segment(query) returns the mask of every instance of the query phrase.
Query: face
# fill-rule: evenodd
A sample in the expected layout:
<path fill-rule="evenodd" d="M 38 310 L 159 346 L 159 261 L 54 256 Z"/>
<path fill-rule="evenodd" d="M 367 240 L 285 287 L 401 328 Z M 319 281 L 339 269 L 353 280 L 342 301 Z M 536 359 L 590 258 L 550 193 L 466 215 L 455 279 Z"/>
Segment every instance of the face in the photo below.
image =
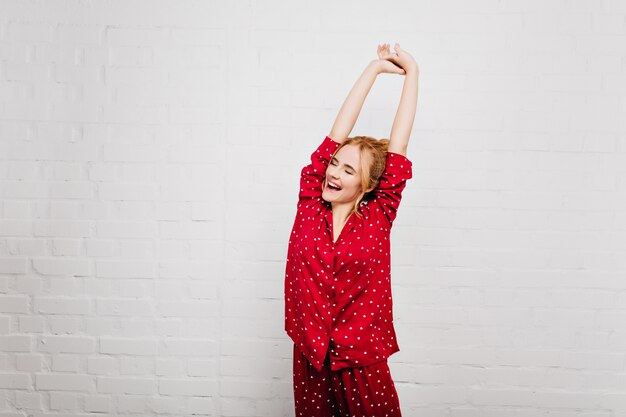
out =
<path fill-rule="evenodd" d="M 359 148 L 355 145 L 346 145 L 339 150 L 331 160 L 326 171 L 326 181 L 322 196 L 323 200 L 333 203 L 354 203 L 361 191 L 361 182 L 360 155 Z"/>

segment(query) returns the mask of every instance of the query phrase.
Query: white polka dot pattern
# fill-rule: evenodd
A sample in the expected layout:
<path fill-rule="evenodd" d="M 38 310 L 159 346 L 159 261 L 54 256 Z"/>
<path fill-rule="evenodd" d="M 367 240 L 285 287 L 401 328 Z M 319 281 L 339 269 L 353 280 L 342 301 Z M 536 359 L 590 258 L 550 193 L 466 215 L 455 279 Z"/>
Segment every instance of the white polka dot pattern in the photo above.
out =
<path fill-rule="evenodd" d="M 330 371 L 328 355 L 321 370 L 316 370 L 294 344 L 293 359 L 293 385 L 295 412 L 296 417 L 401 417 L 401 413 L 398 395 L 386 360 L 362 367 L 346 368 L 335 371 Z"/>
<path fill-rule="evenodd" d="M 298 207 L 289 242 L 285 276 L 285 330 L 300 350 L 317 369 L 321 369 L 326 353 L 330 349 L 331 370 L 368 365 L 382 360 L 399 350 L 393 325 L 392 300 L 390 273 L 390 233 L 406 182 L 412 175 L 412 164 L 404 155 L 388 152 L 387 165 L 372 199 L 359 205 L 360 217 L 352 213 L 335 243 L 333 240 L 332 205 L 322 199 L 322 180 L 331 157 L 339 145 L 327 136 L 311 157 L 311 163 L 302 169 Z"/>

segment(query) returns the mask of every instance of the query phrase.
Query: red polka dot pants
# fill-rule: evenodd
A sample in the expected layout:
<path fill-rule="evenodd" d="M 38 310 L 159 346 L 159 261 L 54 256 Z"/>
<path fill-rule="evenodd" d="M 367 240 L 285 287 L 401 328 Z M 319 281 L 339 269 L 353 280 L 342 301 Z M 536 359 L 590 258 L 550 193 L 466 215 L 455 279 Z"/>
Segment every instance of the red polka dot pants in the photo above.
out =
<path fill-rule="evenodd" d="M 331 371 L 328 355 L 322 368 L 319 372 L 314 368 L 298 348 L 294 344 L 293 360 L 295 413 L 296 417 L 401 417 L 398 396 L 386 360 L 362 367 L 341 369 L 337 371 Z"/>

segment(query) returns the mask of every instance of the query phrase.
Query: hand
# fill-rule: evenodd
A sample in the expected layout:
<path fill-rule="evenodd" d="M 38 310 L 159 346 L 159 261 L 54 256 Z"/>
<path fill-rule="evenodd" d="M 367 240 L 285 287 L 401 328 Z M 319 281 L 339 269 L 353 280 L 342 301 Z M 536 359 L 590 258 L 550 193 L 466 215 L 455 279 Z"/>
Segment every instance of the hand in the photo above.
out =
<path fill-rule="evenodd" d="M 395 63 L 394 60 L 393 54 L 389 53 L 388 44 L 384 44 L 382 45 L 378 45 L 377 52 L 379 59 L 374 61 L 376 63 L 378 72 L 381 73 L 390 73 L 404 75 L 406 74 L 405 70 Z"/>
<path fill-rule="evenodd" d="M 396 43 L 394 47 L 395 52 L 390 52 L 389 48 L 389 44 L 378 45 L 377 53 L 379 57 L 381 72 L 389 72 L 401 74 L 405 74 L 408 72 L 412 72 L 419 73 L 419 68 L 413 57 L 407 52 L 405 50 L 401 49 L 399 43 Z M 398 71 L 399 68 L 402 71 Z M 392 65 L 391 67 L 388 63 Z"/>

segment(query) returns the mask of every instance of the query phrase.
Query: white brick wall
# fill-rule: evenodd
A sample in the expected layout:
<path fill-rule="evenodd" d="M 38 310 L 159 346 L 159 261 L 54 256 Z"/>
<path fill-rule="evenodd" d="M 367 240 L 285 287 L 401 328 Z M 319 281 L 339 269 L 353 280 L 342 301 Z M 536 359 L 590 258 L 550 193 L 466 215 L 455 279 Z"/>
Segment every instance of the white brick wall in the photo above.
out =
<path fill-rule="evenodd" d="M 294 217 L 299 169 L 330 129 L 343 99 L 380 42 L 399 42 L 415 56 L 421 68 L 420 96 L 409 155 L 415 168 L 393 231 L 392 258 L 396 323 L 401 350 L 389 360 L 406 417 L 626 417 L 626 49 L 626 3 L 622 1 L 496 1 L 338 2 L 139 0 L 133 2 L 8 0 L 0 3 L 0 417 L 157 416 L 293 416 L 291 385 L 291 343 L 283 331 L 282 285 L 287 239 Z M 401 77 L 382 75 L 374 86 L 353 133 L 388 137 L 402 87 Z"/>

